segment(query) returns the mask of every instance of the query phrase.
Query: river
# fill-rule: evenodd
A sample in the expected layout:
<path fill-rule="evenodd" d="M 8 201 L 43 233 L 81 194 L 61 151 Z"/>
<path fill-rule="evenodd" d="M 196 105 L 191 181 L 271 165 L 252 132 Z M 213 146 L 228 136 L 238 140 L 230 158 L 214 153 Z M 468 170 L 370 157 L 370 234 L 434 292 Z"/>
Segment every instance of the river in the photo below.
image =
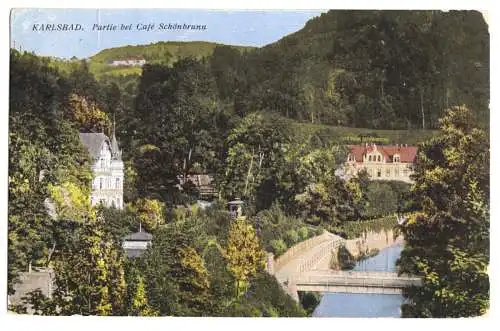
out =
<path fill-rule="evenodd" d="M 313 313 L 313 317 L 400 317 L 400 307 L 404 299 L 402 295 L 366 294 L 324 293 L 319 304 Z M 353 270 L 356 271 L 388 271 L 393 272 L 396 268 L 395 264 L 403 248 L 402 244 L 394 244 L 394 245 L 383 249 L 375 256 L 362 261 L 358 262 Z"/>

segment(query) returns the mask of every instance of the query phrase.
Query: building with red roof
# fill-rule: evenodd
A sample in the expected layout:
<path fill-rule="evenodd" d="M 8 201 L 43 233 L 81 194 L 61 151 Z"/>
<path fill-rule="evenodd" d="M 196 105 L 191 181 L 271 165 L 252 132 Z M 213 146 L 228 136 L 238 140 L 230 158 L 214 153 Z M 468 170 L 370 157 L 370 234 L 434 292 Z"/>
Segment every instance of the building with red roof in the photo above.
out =
<path fill-rule="evenodd" d="M 416 146 L 400 145 L 401 144 L 391 145 L 378 145 L 374 144 L 354 145 L 348 146 L 349 150 L 348 156 L 343 168 L 343 174 L 347 179 L 353 176 L 365 169 L 372 180 L 395 180 L 409 183 L 413 182 L 410 177 L 417 153 L 418 149 Z"/>

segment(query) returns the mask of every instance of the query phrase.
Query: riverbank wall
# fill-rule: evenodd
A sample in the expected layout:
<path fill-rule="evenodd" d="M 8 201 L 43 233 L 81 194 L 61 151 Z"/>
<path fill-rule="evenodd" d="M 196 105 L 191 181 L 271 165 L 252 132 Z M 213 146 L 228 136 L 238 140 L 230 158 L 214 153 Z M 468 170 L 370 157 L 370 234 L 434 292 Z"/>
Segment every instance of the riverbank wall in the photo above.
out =
<path fill-rule="evenodd" d="M 368 255 L 371 251 L 376 250 L 378 251 L 387 247 L 404 242 L 404 237 L 401 235 L 395 235 L 394 229 L 388 229 L 375 232 L 373 231 L 364 232 L 361 237 L 356 238 L 345 241 L 345 247 L 350 254 L 356 259 Z"/>
<path fill-rule="evenodd" d="M 364 231 L 360 237 L 344 241 L 342 245 L 338 246 L 332 250 L 329 264 L 329 268 L 336 270 L 348 270 L 354 267 L 357 261 L 378 254 L 379 251 L 395 244 L 402 244 L 404 241 L 404 237 L 395 233 L 393 229 L 383 229 L 379 231 Z"/>

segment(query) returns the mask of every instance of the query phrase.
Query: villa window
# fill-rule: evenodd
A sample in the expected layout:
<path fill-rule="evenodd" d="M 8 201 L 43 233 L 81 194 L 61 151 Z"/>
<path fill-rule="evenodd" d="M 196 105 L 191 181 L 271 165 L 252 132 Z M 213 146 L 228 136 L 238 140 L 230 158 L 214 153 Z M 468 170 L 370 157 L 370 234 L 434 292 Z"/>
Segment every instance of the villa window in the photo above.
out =
<path fill-rule="evenodd" d="M 118 189 L 120 188 L 120 179 L 118 178 L 116 178 L 116 186 L 115 184 L 117 190 Z"/>
<path fill-rule="evenodd" d="M 370 154 L 369 156 L 369 160 L 371 163 L 372 159 L 372 156 Z"/>
<path fill-rule="evenodd" d="M 382 173 L 381 169 L 378 169 L 377 172 L 377 177 L 381 177 L 381 171 Z"/>
<path fill-rule="evenodd" d="M 381 157 L 379 154 L 377 158 L 378 162 L 381 162 Z"/>
<path fill-rule="evenodd" d="M 398 155 L 396 156 L 394 156 L 393 162 L 400 162 L 400 156 Z"/>
<path fill-rule="evenodd" d="M 99 189 L 103 189 L 103 178 L 99 178 Z"/>
<path fill-rule="evenodd" d="M 390 169 L 388 167 L 386 170 L 386 177 L 390 177 L 391 173 Z"/>

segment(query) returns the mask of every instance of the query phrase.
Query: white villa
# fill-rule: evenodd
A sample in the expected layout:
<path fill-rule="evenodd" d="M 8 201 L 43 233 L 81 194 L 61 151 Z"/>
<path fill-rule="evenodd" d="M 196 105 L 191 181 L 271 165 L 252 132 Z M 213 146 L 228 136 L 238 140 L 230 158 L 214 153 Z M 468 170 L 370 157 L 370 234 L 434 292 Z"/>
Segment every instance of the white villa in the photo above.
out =
<path fill-rule="evenodd" d="M 118 209 L 123 209 L 124 205 L 123 200 L 123 191 L 124 169 L 123 163 L 121 158 L 122 152 L 120 151 L 114 132 L 110 140 L 104 133 L 80 133 L 80 139 L 87 148 L 92 157 L 94 162 L 91 167 L 94 177 L 92 182 L 91 199 L 92 207 L 100 203 L 108 207 L 114 207 Z"/>
<path fill-rule="evenodd" d="M 372 180 L 390 180 L 401 181 L 409 183 L 414 183 L 410 176 L 413 173 L 412 169 L 418 150 L 416 146 L 400 145 L 386 145 L 367 144 L 363 145 L 353 145 L 349 146 L 349 154 L 341 172 L 345 178 L 350 178 L 365 169 Z"/>
<path fill-rule="evenodd" d="M 147 63 L 143 56 L 132 56 L 134 57 L 130 57 L 119 59 L 115 59 L 109 62 L 110 65 L 115 66 L 142 66 Z"/>

